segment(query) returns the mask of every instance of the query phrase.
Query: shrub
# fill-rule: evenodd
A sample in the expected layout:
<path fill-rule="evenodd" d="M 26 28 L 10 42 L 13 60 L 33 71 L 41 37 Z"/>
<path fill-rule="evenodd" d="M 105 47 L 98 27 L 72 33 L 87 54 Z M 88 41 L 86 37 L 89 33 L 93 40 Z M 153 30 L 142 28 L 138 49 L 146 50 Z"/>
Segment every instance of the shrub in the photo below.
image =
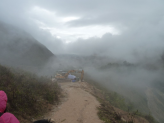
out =
<path fill-rule="evenodd" d="M 7 94 L 8 98 L 8 102 L 10 106 L 10 107 L 9 111 L 13 113 L 17 116 L 21 116 L 22 117 L 27 118 L 31 116 L 35 117 L 46 111 L 47 109 L 46 110 L 47 103 L 52 103 L 50 104 L 56 103 L 56 105 L 59 101 L 60 88 L 59 87 L 57 83 L 52 83 L 51 80 L 46 77 L 39 77 L 31 73 L 26 72 L 21 70 L 18 70 L 10 69 L 6 67 L 0 65 L 0 90 L 4 90 Z"/>

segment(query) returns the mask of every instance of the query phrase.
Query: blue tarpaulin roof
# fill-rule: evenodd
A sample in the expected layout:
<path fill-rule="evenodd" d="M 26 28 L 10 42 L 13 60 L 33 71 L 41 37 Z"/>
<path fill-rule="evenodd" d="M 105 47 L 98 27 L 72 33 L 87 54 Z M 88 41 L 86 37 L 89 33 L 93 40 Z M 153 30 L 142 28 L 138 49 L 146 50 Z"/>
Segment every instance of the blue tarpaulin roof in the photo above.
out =
<path fill-rule="evenodd" d="M 69 76 L 68 74 L 68 78 L 71 79 L 75 79 L 77 77 L 75 76 L 70 74 Z"/>

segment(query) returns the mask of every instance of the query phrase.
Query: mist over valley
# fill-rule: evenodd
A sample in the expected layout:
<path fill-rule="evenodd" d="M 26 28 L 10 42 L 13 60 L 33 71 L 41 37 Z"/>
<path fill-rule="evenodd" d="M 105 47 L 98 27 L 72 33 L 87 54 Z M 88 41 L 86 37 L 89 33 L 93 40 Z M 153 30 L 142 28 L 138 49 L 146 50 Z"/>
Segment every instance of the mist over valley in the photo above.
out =
<path fill-rule="evenodd" d="M 133 108 L 128 110 L 135 111 L 137 110 L 145 114 L 151 114 L 158 122 L 163 123 L 164 121 L 164 75 L 163 77 L 164 69 L 164 16 L 163 12 L 164 8 L 164 2 L 159 0 L 155 1 L 140 0 L 136 1 L 136 4 L 129 0 L 127 1 L 100 1 L 84 0 L 82 1 L 68 0 L 67 5 L 63 2 L 58 0 L 48 0 L 50 1 L 41 0 L 29 1 L 23 2 L 19 0 L 13 1 L 5 0 L 7 1 L 1 1 L 0 10 L 0 64 L 10 68 L 21 69 L 28 71 L 40 76 L 54 77 L 58 70 L 68 71 L 71 70 L 83 69 L 85 73 L 84 76 L 84 80 L 92 80 L 109 90 L 115 92 L 124 97 L 125 101 L 129 102 L 133 104 Z"/>

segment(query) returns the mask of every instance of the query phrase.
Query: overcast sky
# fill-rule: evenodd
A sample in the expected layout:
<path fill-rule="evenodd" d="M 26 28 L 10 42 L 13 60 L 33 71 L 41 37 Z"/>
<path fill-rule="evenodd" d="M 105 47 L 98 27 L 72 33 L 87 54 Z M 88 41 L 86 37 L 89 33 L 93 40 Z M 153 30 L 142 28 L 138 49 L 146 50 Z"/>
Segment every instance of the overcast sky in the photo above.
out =
<path fill-rule="evenodd" d="M 32 35 L 40 42 L 50 49 L 54 54 L 65 53 L 84 54 L 91 55 L 93 54 L 106 55 L 119 58 L 123 57 L 128 60 L 132 61 L 139 58 L 148 58 L 158 56 L 163 52 L 164 46 L 164 0 L 27 0 L 29 1 L 21 0 L 0 0 L 0 20 L 5 22 L 16 26 L 26 31 Z"/>

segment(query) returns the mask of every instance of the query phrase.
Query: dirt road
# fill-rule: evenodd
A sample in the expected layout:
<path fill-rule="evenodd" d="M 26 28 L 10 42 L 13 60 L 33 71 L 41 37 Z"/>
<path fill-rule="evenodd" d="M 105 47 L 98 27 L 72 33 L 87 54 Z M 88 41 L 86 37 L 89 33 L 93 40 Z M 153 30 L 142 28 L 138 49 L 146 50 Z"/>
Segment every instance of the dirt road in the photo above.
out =
<path fill-rule="evenodd" d="M 63 90 L 65 94 L 63 95 L 67 96 L 63 99 L 62 104 L 57 107 L 59 108 L 55 108 L 44 118 L 50 118 L 54 120 L 55 122 L 56 123 L 94 123 L 104 123 L 98 118 L 97 113 L 97 106 L 99 106 L 99 103 L 94 96 L 93 96 L 88 92 L 87 92 L 86 88 L 83 87 L 86 86 L 84 82 L 78 82 L 74 83 L 70 82 L 66 82 L 64 83 L 60 83 L 61 87 Z"/>

